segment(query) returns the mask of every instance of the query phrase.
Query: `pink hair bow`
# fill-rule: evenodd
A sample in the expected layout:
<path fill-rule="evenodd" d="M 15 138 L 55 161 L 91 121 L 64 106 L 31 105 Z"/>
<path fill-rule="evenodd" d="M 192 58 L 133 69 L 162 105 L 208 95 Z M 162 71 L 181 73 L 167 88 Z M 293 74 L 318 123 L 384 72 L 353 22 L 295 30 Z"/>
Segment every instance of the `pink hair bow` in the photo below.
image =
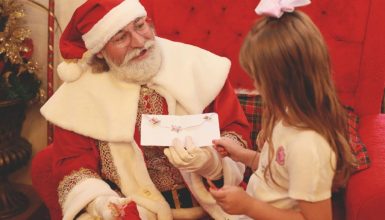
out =
<path fill-rule="evenodd" d="M 279 18 L 283 15 L 284 12 L 293 12 L 296 7 L 299 7 L 307 5 L 311 3 L 311 1 L 309 0 L 261 0 L 257 7 L 256 6 L 255 12 L 259 15 L 265 15 L 274 17 Z"/>

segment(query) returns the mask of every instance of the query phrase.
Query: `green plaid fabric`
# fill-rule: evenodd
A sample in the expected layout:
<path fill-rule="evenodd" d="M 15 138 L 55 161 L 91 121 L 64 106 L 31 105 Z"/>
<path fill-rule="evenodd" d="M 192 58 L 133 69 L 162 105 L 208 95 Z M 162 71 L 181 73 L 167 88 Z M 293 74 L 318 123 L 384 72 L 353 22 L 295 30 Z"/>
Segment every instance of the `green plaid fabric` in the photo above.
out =
<path fill-rule="evenodd" d="M 354 155 L 356 159 L 357 164 L 355 167 L 355 172 L 368 168 L 370 165 L 370 161 L 367 150 L 366 145 L 362 142 L 360 137 L 358 133 L 358 129 L 359 119 L 358 115 L 354 112 L 354 109 L 348 106 L 345 106 L 346 111 L 347 109 L 348 117 L 349 141 L 352 152 Z"/>
<path fill-rule="evenodd" d="M 238 98 L 245 114 L 252 129 L 250 136 L 252 147 L 252 149 L 257 150 L 258 148 L 256 144 L 256 139 L 259 132 L 261 128 L 262 110 L 262 103 L 261 96 L 257 95 L 241 94 L 237 94 Z M 248 182 L 250 177 L 253 173 L 251 169 L 247 167 L 244 174 L 244 182 Z"/>
<path fill-rule="evenodd" d="M 363 144 L 360 138 L 357 130 L 358 128 L 359 117 L 354 111 L 354 109 L 348 106 L 344 106 L 348 114 L 349 137 L 349 141 L 352 152 L 356 158 L 357 164 L 355 168 L 355 172 L 368 168 L 370 165 L 370 161 L 365 144 Z M 245 94 L 237 94 L 238 98 L 248 120 L 252 129 L 251 135 L 250 135 L 252 143 L 252 149 L 257 150 L 256 138 L 261 128 L 262 112 L 262 103 L 261 96 L 257 95 Z M 248 174 L 244 175 L 248 177 Z"/>
<path fill-rule="evenodd" d="M 242 94 L 238 94 L 238 98 L 246 116 L 249 122 L 252 129 L 251 135 L 250 136 L 252 144 L 252 149 L 257 150 L 256 142 L 256 138 L 261 128 L 262 108 L 262 103 L 261 96 L 257 95 Z"/>

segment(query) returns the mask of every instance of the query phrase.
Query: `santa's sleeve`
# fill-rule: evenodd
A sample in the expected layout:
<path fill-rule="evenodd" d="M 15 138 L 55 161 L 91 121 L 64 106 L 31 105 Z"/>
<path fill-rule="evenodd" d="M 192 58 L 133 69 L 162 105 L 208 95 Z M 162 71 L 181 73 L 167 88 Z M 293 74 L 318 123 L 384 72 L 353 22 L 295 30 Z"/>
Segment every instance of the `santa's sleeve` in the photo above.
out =
<path fill-rule="evenodd" d="M 230 138 L 234 140 L 239 143 L 240 147 L 250 148 L 251 144 L 250 139 L 250 128 L 249 124 L 238 99 L 235 93 L 233 88 L 227 79 L 222 89 L 213 102 L 206 108 L 204 112 L 216 112 L 218 115 L 221 133 L 221 136 L 225 136 Z M 225 185 L 237 185 L 242 182 L 245 169 L 245 165 L 241 163 L 233 161 L 230 157 L 227 157 L 222 158 L 223 178 Z"/>
<path fill-rule="evenodd" d="M 218 114 L 221 133 L 221 136 L 229 137 L 235 140 L 242 146 L 246 148 L 251 148 L 250 135 L 250 126 L 244 112 L 236 95 L 233 88 L 227 79 L 222 89 L 213 102 L 207 107 L 206 107 L 204 112 L 215 112 Z"/>
<path fill-rule="evenodd" d="M 55 180 L 58 185 L 57 189 L 59 201 L 63 214 L 63 219 L 74 219 L 76 215 L 86 207 L 88 203 L 98 196 L 104 196 L 108 195 L 115 196 L 119 196 L 116 192 L 112 190 L 108 184 L 101 179 L 99 171 L 99 152 L 97 147 L 97 143 L 95 140 L 55 126 L 54 134 L 53 151 L 53 172 Z"/>

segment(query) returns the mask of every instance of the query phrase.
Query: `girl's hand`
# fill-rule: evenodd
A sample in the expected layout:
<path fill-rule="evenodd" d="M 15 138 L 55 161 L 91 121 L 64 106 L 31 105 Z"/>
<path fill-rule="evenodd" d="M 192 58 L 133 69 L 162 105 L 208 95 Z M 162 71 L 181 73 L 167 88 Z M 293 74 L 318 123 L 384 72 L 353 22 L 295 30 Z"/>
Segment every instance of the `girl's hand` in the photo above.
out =
<path fill-rule="evenodd" d="M 222 137 L 222 138 L 215 140 L 213 140 L 214 147 L 219 154 L 223 157 L 227 157 L 226 156 L 230 157 L 235 161 L 240 161 L 240 154 L 241 152 L 244 148 L 238 144 L 238 143 L 231 139 L 227 137 Z"/>
<path fill-rule="evenodd" d="M 233 214 L 245 214 L 249 203 L 247 201 L 248 199 L 252 199 L 241 187 L 233 186 L 225 186 L 217 190 L 210 188 L 210 192 L 214 198 L 217 202 L 218 205 L 222 207 L 222 208 L 226 213 Z"/>

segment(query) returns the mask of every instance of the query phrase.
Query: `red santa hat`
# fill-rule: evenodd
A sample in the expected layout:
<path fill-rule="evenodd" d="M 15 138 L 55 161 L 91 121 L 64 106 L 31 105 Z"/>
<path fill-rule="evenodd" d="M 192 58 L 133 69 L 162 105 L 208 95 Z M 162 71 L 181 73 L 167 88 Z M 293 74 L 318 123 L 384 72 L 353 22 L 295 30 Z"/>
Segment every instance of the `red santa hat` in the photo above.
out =
<path fill-rule="evenodd" d="M 77 80 L 84 70 L 86 63 L 91 56 L 99 52 L 114 35 L 125 26 L 139 17 L 146 16 L 146 12 L 144 8 L 138 0 L 87 0 L 84 4 L 77 8 L 62 35 L 60 39 L 60 52 L 65 61 L 58 65 L 58 73 L 60 78 L 64 81 L 69 82 Z"/>

